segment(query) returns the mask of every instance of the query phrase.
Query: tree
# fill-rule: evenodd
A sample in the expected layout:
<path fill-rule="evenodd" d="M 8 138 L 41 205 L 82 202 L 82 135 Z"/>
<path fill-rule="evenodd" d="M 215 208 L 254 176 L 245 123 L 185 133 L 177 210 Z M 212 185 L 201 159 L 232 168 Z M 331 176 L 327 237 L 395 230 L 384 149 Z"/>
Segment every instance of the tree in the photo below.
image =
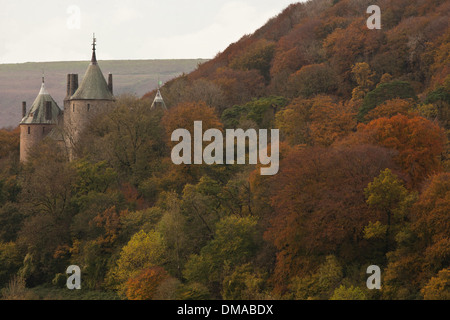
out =
<path fill-rule="evenodd" d="M 180 128 L 187 129 L 192 135 L 194 131 L 194 121 L 202 121 L 202 126 L 203 130 L 214 128 L 221 129 L 222 125 L 214 109 L 206 105 L 204 102 L 194 102 L 183 103 L 171 109 L 170 113 L 165 114 L 162 119 L 162 123 L 166 132 L 166 136 L 169 141 L 173 131 Z"/>
<path fill-rule="evenodd" d="M 307 99 L 296 98 L 286 107 L 277 113 L 275 123 L 282 133 L 282 138 L 291 144 L 304 144 L 324 146 L 328 146 L 349 134 L 354 130 L 356 126 L 354 106 L 350 103 L 344 103 L 331 96 L 323 95 L 318 95 L 313 98 Z"/>
<path fill-rule="evenodd" d="M 9 130 L 1 129 L 0 132 L 0 159 L 6 157 L 13 152 L 18 153 L 19 148 L 20 136 L 20 130 L 18 126 L 17 128 L 13 130 Z"/>
<path fill-rule="evenodd" d="M 114 110 L 105 114 L 100 114 L 85 131 L 80 144 L 84 147 L 79 152 L 79 158 L 85 157 L 94 162 L 107 161 L 118 174 L 120 179 L 126 179 L 136 186 L 143 180 L 151 174 L 156 166 L 152 165 L 161 157 L 166 154 L 164 131 L 160 123 L 163 114 L 163 110 L 150 110 L 151 102 L 145 99 L 139 99 L 131 95 L 123 95 L 118 98 Z"/>
<path fill-rule="evenodd" d="M 128 279 L 125 285 L 126 298 L 129 300 L 151 300 L 157 295 L 159 286 L 166 280 L 169 278 L 169 274 L 161 267 L 155 266 L 143 270 L 137 275 Z"/>
<path fill-rule="evenodd" d="M 367 300 L 366 296 L 363 290 L 358 287 L 354 287 L 354 286 L 347 287 L 343 285 L 340 286 L 340 287 L 335 290 L 330 300 Z"/>
<path fill-rule="evenodd" d="M 0 241 L 0 287 L 5 287 L 10 278 L 18 271 L 21 265 L 23 258 L 16 243 L 12 242 L 4 243 Z"/>
<path fill-rule="evenodd" d="M 360 145 L 351 147 L 293 149 L 280 163 L 280 172 L 270 180 L 272 206 L 275 211 L 271 218 L 271 224 L 265 234 L 265 238 L 273 243 L 277 250 L 277 260 L 272 280 L 277 292 L 285 292 L 288 281 L 294 276 L 303 276 L 315 270 L 322 256 L 332 254 L 339 259 L 358 259 L 363 262 L 364 243 L 363 234 L 364 228 L 373 217 L 364 200 L 364 189 L 382 169 L 394 167 L 387 149 L 372 146 Z"/>
<path fill-rule="evenodd" d="M 330 255 L 325 257 L 325 261 L 321 264 L 313 274 L 301 277 L 297 276 L 292 278 L 289 287 L 289 291 L 291 291 L 294 299 L 304 300 L 311 299 L 329 299 L 343 278 L 343 268 L 334 255 Z"/>
<path fill-rule="evenodd" d="M 318 94 L 333 94 L 337 88 L 337 80 L 333 70 L 327 65 L 323 63 L 319 64 L 313 64 L 304 66 L 299 70 L 290 76 L 288 82 L 288 87 L 290 92 L 290 96 L 295 97 L 300 96 L 308 98 Z"/>
<path fill-rule="evenodd" d="M 266 82 L 270 82 L 270 72 L 271 62 L 273 58 L 275 49 L 275 44 L 264 39 L 261 39 L 252 44 L 242 53 L 233 59 L 230 63 L 230 67 L 235 69 L 246 70 L 250 70 L 255 69 L 259 71 L 261 75 L 265 78 Z"/>
<path fill-rule="evenodd" d="M 368 122 L 382 117 L 390 118 L 396 115 L 401 114 L 406 116 L 413 115 L 412 110 L 414 103 L 412 99 L 395 99 L 389 100 L 384 102 L 380 105 L 369 111 L 365 118 Z"/>
<path fill-rule="evenodd" d="M 235 268 L 232 273 L 224 278 L 223 283 L 222 297 L 226 300 L 261 300 L 268 297 L 268 295 L 265 291 L 265 275 L 261 274 L 261 272 L 255 271 L 251 264 L 245 264 Z"/>
<path fill-rule="evenodd" d="M 403 171 L 409 178 L 408 187 L 415 187 L 432 173 L 439 171 L 441 167 L 440 158 L 446 139 L 444 132 L 437 124 L 419 116 L 409 117 L 402 115 L 397 115 L 390 118 L 380 118 L 372 121 L 366 125 L 361 124 L 358 126 L 357 139 L 360 142 L 371 143 L 396 150 L 398 153 L 394 158 Z"/>
<path fill-rule="evenodd" d="M 329 96 L 315 96 L 311 111 L 311 122 L 309 125 L 313 145 L 324 146 L 329 146 L 353 132 L 357 125 L 355 117 L 356 113 L 351 102 L 345 103 L 336 100 Z"/>
<path fill-rule="evenodd" d="M 450 173 L 438 173 L 427 180 L 417 200 L 412 207 L 408 218 L 410 222 L 396 235 L 397 249 L 388 255 L 389 262 L 385 271 L 383 290 L 383 297 L 387 299 L 415 299 L 422 298 L 425 293 L 419 291 L 429 285 L 429 289 L 423 289 L 431 295 L 436 293 L 434 283 L 439 284 L 443 279 L 438 277 L 438 272 L 448 267 L 448 260 L 450 256 L 448 235 L 450 231 L 448 215 L 450 208 Z M 430 282 L 431 277 L 436 278 Z"/>
<path fill-rule="evenodd" d="M 425 300 L 450 300 L 450 291 L 449 287 L 450 283 L 450 270 L 449 268 L 443 269 L 439 272 L 437 276 L 430 279 L 430 280 L 424 288 L 422 288 L 421 292 L 423 295 Z"/>
<path fill-rule="evenodd" d="M 399 99 L 410 99 L 417 100 L 414 90 L 409 82 L 403 81 L 392 81 L 392 82 L 380 84 L 375 89 L 371 91 L 365 96 L 362 104 L 359 110 L 358 117 L 358 121 L 363 122 L 367 114 L 376 107 L 386 101 L 398 98 Z"/>
<path fill-rule="evenodd" d="M 450 173 L 441 173 L 433 176 L 427 183 L 415 206 L 413 208 L 413 230 L 417 233 L 422 244 L 426 246 L 422 252 L 430 269 L 435 272 L 448 266 L 447 262 L 450 256 L 449 246 L 450 242 L 448 235 L 450 231 L 450 222 L 448 218 L 448 214 L 450 207 Z"/>
<path fill-rule="evenodd" d="M 165 259 L 164 255 L 164 244 L 161 235 L 155 231 L 151 231 L 147 233 L 140 229 L 122 249 L 121 251 L 115 267 L 111 270 L 109 276 L 110 280 L 115 286 L 119 290 L 119 294 L 124 295 L 126 288 L 124 285 L 128 279 L 134 277 L 147 268 L 157 266 L 163 263 Z"/>
<path fill-rule="evenodd" d="M 385 236 L 385 254 L 391 250 L 389 245 L 391 241 L 390 235 L 394 217 L 397 220 L 403 220 L 405 215 L 405 209 L 408 209 L 409 196 L 408 192 L 396 175 L 394 175 L 390 169 L 386 169 L 368 185 L 364 192 L 367 199 L 366 201 L 369 206 L 370 207 L 381 212 L 385 216 L 383 220 L 386 221 Z"/>
<path fill-rule="evenodd" d="M 253 98 L 260 98 L 264 92 L 265 84 L 265 80 L 258 70 L 253 69 L 249 70 L 238 70 L 227 67 L 219 67 L 211 78 L 211 80 L 221 88 L 224 93 L 228 105 L 236 105 L 245 103 Z"/>
<path fill-rule="evenodd" d="M 352 100 L 356 100 L 363 99 L 366 94 L 372 87 L 374 83 L 372 79 L 375 75 L 371 70 L 369 65 L 365 62 L 360 63 L 356 63 L 352 68 L 352 72 L 356 80 L 358 86 L 353 89 L 352 96 Z"/>
<path fill-rule="evenodd" d="M 245 125 L 249 123 L 254 123 L 253 127 L 269 129 L 273 127 L 275 118 L 277 111 L 286 106 L 288 102 L 284 97 L 278 96 L 271 96 L 258 99 L 255 99 L 241 106 L 237 105 L 226 109 L 222 114 L 221 118 L 226 128 L 245 128 Z"/>
<path fill-rule="evenodd" d="M 281 131 L 281 139 L 287 141 L 290 145 L 311 144 L 311 135 L 309 125 L 311 121 L 311 112 L 313 100 L 309 99 L 297 98 L 291 101 L 288 106 L 282 109 L 276 114 L 275 123 L 276 127 Z"/>
<path fill-rule="evenodd" d="M 217 223 L 216 230 L 214 237 L 206 246 L 202 248 L 200 255 L 192 255 L 187 263 L 183 272 L 186 279 L 191 282 L 198 282 L 208 286 L 213 294 L 220 295 L 221 287 L 226 269 L 231 268 L 249 262 L 256 252 L 259 244 L 257 237 L 257 223 L 255 218 L 249 217 L 242 217 L 230 216 L 222 219 Z"/>

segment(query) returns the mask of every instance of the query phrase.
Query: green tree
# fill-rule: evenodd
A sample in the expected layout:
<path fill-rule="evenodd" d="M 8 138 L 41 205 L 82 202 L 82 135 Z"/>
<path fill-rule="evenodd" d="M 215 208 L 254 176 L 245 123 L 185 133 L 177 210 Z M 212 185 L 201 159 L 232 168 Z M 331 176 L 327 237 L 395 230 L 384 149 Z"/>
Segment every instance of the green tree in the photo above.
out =
<path fill-rule="evenodd" d="M 343 275 L 343 268 L 335 256 L 330 255 L 326 257 L 325 261 L 319 266 L 315 273 L 301 277 L 297 276 L 291 279 L 290 290 L 292 293 L 294 299 L 306 300 L 307 299 L 327 299 L 330 297 L 337 286 L 342 281 Z"/>
<path fill-rule="evenodd" d="M 330 300 L 367 300 L 367 298 L 363 290 L 358 287 L 354 287 L 353 285 L 349 287 L 343 286 L 345 285 L 341 285 L 340 287 L 335 290 Z"/>
<path fill-rule="evenodd" d="M 18 247 L 15 243 L 11 242 L 7 243 L 0 242 L 0 288 L 4 287 L 10 279 L 12 275 L 14 275 L 19 269 L 22 264 L 23 258 L 20 252 Z"/>
<path fill-rule="evenodd" d="M 412 204 L 411 198 L 408 192 L 396 175 L 394 175 L 390 169 L 386 169 L 379 174 L 379 176 L 374 178 L 373 182 L 369 183 L 368 187 L 364 190 L 367 204 L 372 208 L 378 211 L 384 215 L 383 220 L 386 225 L 383 229 L 381 225 L 375 226 L 379 229 L 382 228 L 385 232 L 385 253 L 389 252 L 391 239 L 390 239 L 393 220 L 400 221 L 404 219 L 406 209 Z M 370 237 L 370 230 L 373 230 L 374 225 L 369 225 L 369 229 L 366 226 L 366 237 Z"/>
<path fill-rule="evenodd" d="M 226 128 L 242 128 L 251 127 L 268 129 L 273 127 L 276 113 L 282 108 L 286 106 L 288 102 L 284 97 L 278 96 L 271 96 L 263 98 L 255 99 L 241 106 L 237 105 L 226 109 L 222 114 L 221 119 Z"/>
<path fill-rule="evenodd" d="M 217 223 L 216 230 L 214 237 L 201 251 L 199 255 L 192 255 L 186 265 L 183 274 L 188 281 L 201 283 L 209 287 L 212 293 L 218 296 L 220 294 L 225 272 L 228 269 L 249 262 L 252 257 L 256 254 L 260 241 L 258 241 L 257 222 L 255 218 L 251 217 L 242 217 L 230 216 L 222 219 Z"/>
<path fill-rule="evenodd" d="M 358 121 L 363 122 L 367 113 L 368 113 L 376 107 L 384 102 L 388 100 L 392 100 L 397 98 L 402 99 L 410 99 L 417 100 L 417 97 L 413 88 L 409 82 L 403 81 L 394 81 L 390 82 L 381 84 L 367 94 L 364 98 L 358 114 Z"/>
<path fill-rule="evenodd" d="M 245 264 L 235 268 L 232 273 L 226 276 L 223 281 L 222 297 L 226 300 L 262 300 L 268 297 L 268 295 L 265 291 L 266 279 L 266 275 L 259 272 L 250 264 Z"/>

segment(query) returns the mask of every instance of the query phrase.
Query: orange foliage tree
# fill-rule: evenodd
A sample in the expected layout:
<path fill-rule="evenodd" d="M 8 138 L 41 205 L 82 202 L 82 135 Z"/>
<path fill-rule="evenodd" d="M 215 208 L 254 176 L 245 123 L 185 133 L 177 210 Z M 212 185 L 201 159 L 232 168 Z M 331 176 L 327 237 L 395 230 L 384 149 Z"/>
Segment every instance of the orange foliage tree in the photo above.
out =
<path fill-rule="evenodd" d="M 299 98 L 295 99 L 285 108 L 276 114 L 276 125 L 282 133 L 282 138 L 291 144 L 305 144 L 323 146 L 328 146 L 349 134 L 356 128 L 356 109 L 352 102 L 344 103 L 331 96 L 324 95 L 320 95 L 310 99 L 305 99 Z"/>
<path fill-rule="evenodd" d="M 214 128 L 222 130 L 223 126 L 218 117 L 214 108 L 208 106 L 202 101 L 198 102 L 191 102 L 181 103 L 164 115 L 162 119 L 162 124 L 166 131 L 166 136 L 170 139 L 173 131 L 180 128 L 187 129 L 191 134 L 191 142 L 193 145 L 194 137 L 194 121 L 202 121 L 202 126 L 203 132 L 209 129 Z M 189 183 L 194 183 L 204 174 L 203 169 L 208 168 L 208 165 L 188 165 L 186 164 L 174 165 L 170 158 L 165 158 L 161 163 L 168 168 L 164 172 L 160 174 L 159 181 L 153 181 L 157 185 L 161 185 L 165 189 L 171 189 L 182 190 L 184 184 Z M 173 142 L 169 140 L 168 144 L 171 148 L 179 142 Z M 210 142 L 203 142 L 205 147 Z M 195 148 L 192 148 L 192 153 Z"/>
<path fill-rule="evenodd" d="M 427 245 L 425 252 L 425 257 L 429 265 L 433 267 L 435 271 L 448 266 L 446 262 L 450 257 L 450 221 L 449 217 L 450 209 L 450 173 L 442 173 L 432 177 L 413 210 L 414 216 L 414 223 L 413 228 L 418 234 L 423 243 Z"/>
<path fill-rule="evenodd" d="M 6 157 L 10 152 L 14 151 L 18 152 L 19 148 L 20 132 L 20 130 L 17 126 L 17 128 L 11 131 L 2 129 L 1 131 L 0 129 L 0 158 Z"/>
<path fill-rule="evenodd" d="M 414 104 L 413 99 L 399 99 L 395 99 L 389 100 L 371 110 L 367 114 L 364 119 L 369 121 L 377 119 L 383 117 L 389 118 L 396 115 L 400 114 L 405 115 L 412 114 L 412 108 Z"/>
<path fill-rule="evenodd" d="M 441 170 L 440 156 L 443 151 L 446 140 L 444 131 L 436 124 L 422 117 L 416 116 L 410 118 L 404 115 L 397 115 L 390 118 L 380 118 L 372 121 L 366 125 L 362 124 L 358 125 L 358 132 L 359 142 L 371 143 L 396 150 L 398 153 L 394 158 L 403 170 L 408 176 L 410 180 L 408 184 L 411 187 L 415 187 L 430 175 L 435 172 Z"/>
<path fill-rule="evenodd" d="M 127 299 L 132 300 L 152 300 L 157 292 L 159 287 L 163 281 L 169 278 L 169 274 L 165 270 L 164 268 L 157 266 L 149 268 L 142 270 L 137 276 L 129 278 L 125 285 L 126 287 L 126 295 Z"/>
<path fill-rule="evenodd" d="M 272 206 L 275 212 L 265 236 L 277 249 L 277 259 L 273 278 L 275 289 L 281 293 L 285 289 L 291 277 L 304 275 L 314 269 L 325 255 L 333 254 L 344 259 L 362 258 L 363 244 L 363 229 L 369 222 L 373 213 L 369 210 L 364 198 L 364 189 L 382 169 L 394 166 L 387 149 L 375 146 L 361 145 L 360 146 L 333 148 L 316 148 L 294 149 L 280 162 L 280 171 L 271 182 Z"/>
<path fill-rule="evenodd" d="M 177 129 L 182 128 L 186 129 L 193 134 L 194 125 L 194 121 L 202 121 L 203 130 L 214 128 L 221 129 L 222 125 L 214 109 L 206 105 L 206 103 L 201 101 L 197 102 L 190 102 L 182 103 L 173 108 L 162 117 L 162 122 L 167 134 L 167 137 L 170 139 L 172 132 Z"/>

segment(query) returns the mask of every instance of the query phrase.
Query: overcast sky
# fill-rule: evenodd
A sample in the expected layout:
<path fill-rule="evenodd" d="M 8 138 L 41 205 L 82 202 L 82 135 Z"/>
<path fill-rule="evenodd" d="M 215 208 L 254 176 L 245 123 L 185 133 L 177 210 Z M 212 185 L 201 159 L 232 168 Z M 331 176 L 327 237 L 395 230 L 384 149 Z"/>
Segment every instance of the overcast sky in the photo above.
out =
<path fill-rule="evenodd" d="M 219 52 L 224 51 L 229 44 L 238 40 L 244 35 L 252 33 L 289 5 L 303 0 L 111 0 L 107 1 L 83 0 L 0 0 L 0 63 L 15 63 L 26 62 L 90 60 L 92 36 L 94 31 L 97 39 L 97 56 L 98 60 L 130 59 L 212 58 Z"/>

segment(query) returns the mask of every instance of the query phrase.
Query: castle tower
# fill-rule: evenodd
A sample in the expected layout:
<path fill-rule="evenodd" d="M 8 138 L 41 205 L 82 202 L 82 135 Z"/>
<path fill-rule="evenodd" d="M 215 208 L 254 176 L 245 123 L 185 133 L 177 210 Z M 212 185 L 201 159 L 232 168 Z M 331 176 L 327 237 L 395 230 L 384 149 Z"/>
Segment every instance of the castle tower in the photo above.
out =
<path fill-rule="evenodd" d="M 26 112 L 26 102 L 23 102 L 22 107 L 22 113 L 23 117 L 19 125 L 20 127 L 20 161 L 26 161 L 32 148 L 34 147 L 47 136 L 58 123 L 59 118 L 62 114 L 62 112 L 58 105 L 47 91 L 45 87 L 45 82 L 43 77 L 40 91 L 28 112 Z"/>
<path fill-rule="evenodd" d="M 96 116 L 101 113 L 109 111 L 113 109 L 115 104 L 115 98 L 112 92 L 112 74 L 108 76 L 109 83 L 107 83 L 103 74 L 98 64 L 96 57 L 96 40 L 94 36 L 93 41 L 92 58 L 89 66 L 80 85 L 78 87 L 78 74 L 68 74 L 67 95 L 64 101 L 64 122 L 65 138 L 69 153 L 69 158 L 73 159 L 76 151 L 81 132 L 85 129 L 88 123 Z"/>

